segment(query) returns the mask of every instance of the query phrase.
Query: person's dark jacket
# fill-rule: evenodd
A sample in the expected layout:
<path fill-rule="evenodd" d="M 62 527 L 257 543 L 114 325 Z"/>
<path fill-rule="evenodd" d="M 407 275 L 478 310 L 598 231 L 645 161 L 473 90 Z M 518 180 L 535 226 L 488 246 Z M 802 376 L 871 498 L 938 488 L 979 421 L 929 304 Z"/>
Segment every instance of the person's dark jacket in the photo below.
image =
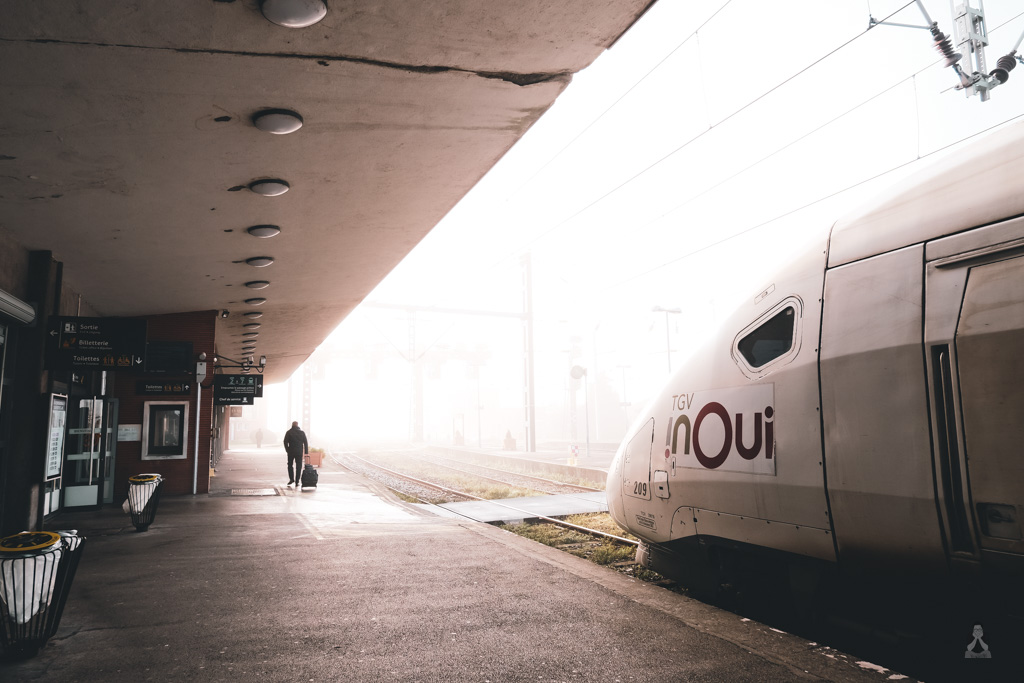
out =
<path fill-rule="evenodd" d="M 288 454 L 300 456 L 308 452 L 308 443 L 305 433 L 298 427 L 291 427 L 285 434 L 283 442 L 285 448 Z"/>

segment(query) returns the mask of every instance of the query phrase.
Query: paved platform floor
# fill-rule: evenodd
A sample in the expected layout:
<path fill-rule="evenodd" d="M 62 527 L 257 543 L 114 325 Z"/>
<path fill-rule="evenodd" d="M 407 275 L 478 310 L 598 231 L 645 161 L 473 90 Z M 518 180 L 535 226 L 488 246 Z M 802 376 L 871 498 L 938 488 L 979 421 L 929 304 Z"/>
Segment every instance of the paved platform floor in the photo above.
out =
<path fill-rule="evenodd" d="M 149 531 L 137 533 L 119 506 L 61 516 L 50 528 L 76 528 L 89 537 L 58 634 L 34 659 L 19 663 L 0 663 L 0 681 L 401 681 L 546 682 L 787 681 L 800 680 L 883 681 L 892 676 L 836 652 L 746 620 L 487 525 L 427 514 L 399 501 L 378 486 L 331 463 L 322 467 L 319 488 L 299 491 L 285 485 L 285 455 L 278 449 L 231 451 L 222 460 L 210 495 L 165 498 Z"/>

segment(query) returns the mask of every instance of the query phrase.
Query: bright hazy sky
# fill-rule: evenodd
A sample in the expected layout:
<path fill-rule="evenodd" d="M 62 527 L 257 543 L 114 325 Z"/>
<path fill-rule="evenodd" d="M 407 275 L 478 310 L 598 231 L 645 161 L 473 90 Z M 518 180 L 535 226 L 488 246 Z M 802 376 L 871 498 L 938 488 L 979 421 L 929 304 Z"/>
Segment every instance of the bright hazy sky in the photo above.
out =
<path fill-rule="evenodd" d="M 1024 111 L 1024 66 L 984 102 L 954 90 L 956 76 L 940 62 L 928 31 L 883 25 L 868 29 L 870 18 L 920 26 L 925 22 L 915 3 L 880 0 L 709 1 L 659 0 L 628 34 L 575 79 L 551 109 L 369 297 L 366 301 L 519 313 L 522 303 L 520 256 L 529 250 L 533 262 L 537 396 L 539 441 L 569 439 L 570 337 L 577 336 L 581 354 L 572 362 L 590 368 L 591 440 L 618 441 L 642 404 L 665 381 L 667 370 L 666 316 L 651 307 L 681 308 L 683 314 L 668 316 L 672 368 L 679 368 L 696 342 L 726 316 L 739 299 L 755 295 L 792 254 L 824 239 L 831 224 L 848 210 L 954 144 L 1021 116 Z M 457 428 L 476 443 L 478 413 L 485 441 L 501 438 L 507 428 L 523 440 L 522 327 L 516 319 L 418 313 L 415 343 L 426 364 L 426 435 L 442 442 Z M 363 306 L 354 311 L 321 349 L 349 349 L 326 364 L 327 383 L 316 388 L 312 432 L 333 443 L 371 435 L 407 436 L 410 407 L 409 329 L 405 312 Z M 1018 0 L 986 0 L 989 68 L 1011 49 L 1024 30 L 1024 5 Z M 925 0 L 927 11 L 948 35 L 954 28 L 946 0 Z M 281 387 L 268 389 L 272 420 L 290 425 Z M 479 370 L 479 384 L 464 357 L 484 345 L 488 356 Z M 577 390 L 577 438 L 583 441 L 584 396 Z M 604 403 L 592 392 L 604 382 Z"/>

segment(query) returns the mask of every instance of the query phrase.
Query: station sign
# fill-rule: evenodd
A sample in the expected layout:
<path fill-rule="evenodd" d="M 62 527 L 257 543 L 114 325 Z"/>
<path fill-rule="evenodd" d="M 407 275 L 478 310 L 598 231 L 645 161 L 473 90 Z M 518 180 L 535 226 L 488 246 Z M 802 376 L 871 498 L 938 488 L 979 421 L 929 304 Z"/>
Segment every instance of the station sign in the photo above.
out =
<path fill-rule="evenodd" d="M 263 378 L 259 375 L 226 375 L 220 374 L 214 376 L 214 405 L 254 405 L 256 397 L 262 396 Z"/>
<path fill-rule="evenodd" d="M 48 368 L 61 370 L 84 369 L 141 372 L 145 363 L 147 327 L 145 320 L 125 318 L 106 318 L 57 316 L 49 318 L 47 334 L 46 363 Z"/>
<path fill-rule="evenodd" d="M 136 380 L 136 395 L 190 395 L 192 383 L 180 380 L 174 381 L 144 380 Z"/>

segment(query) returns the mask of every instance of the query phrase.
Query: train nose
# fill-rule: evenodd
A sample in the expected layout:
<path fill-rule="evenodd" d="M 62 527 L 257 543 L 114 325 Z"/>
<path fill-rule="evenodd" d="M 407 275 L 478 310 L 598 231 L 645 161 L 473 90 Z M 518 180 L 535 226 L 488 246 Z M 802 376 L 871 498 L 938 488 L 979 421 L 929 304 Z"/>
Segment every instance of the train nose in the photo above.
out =
<path fill-rule="evenodd" d="M 625 441 L 619 447 L 609 469 L 606 484 L 606 497 L 609 513 L 619 526 L 626 530 L 622 496 L 622 466 L 625 449 Z"/>

